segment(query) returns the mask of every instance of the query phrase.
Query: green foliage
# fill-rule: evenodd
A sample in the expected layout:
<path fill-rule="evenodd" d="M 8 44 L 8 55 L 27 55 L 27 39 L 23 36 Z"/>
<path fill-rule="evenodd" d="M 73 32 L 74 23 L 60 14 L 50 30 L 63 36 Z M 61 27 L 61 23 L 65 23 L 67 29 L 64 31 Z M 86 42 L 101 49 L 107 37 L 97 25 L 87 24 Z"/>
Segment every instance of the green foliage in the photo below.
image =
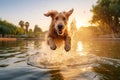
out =
<path fill-rule="evenodd" d="M 32 29 L 29 29 L 28 33 L 28 37 L 34 37 L 34 35 Z"/>
<path fill-rule="evenodd" d="M 25 25 L 26 29 L 25 30 L 26 34 L 28 34 L 28 28 L 30 24 L 28 23 L 30 22 L 26 22 Z"/>
<path fill-rule="evenodd" d="M 25 25 L 28 29 L 29 26 L 29 22 L 26 22 Z"/>
<path fill-rule="evenodd" d="M 29 37 L 33 38 L 36 37 L 40 37 L 41 33 L 42 33 L 42 29 L 39 27 L 37 26 L 39 25 L 35 25 L 34 30 L 33 32 L 32 29 L 31 30 L 30 28 L 28 32 L 29 23 L 30 22 L 26 22 L 24 25 L 24 21 L 21 20 L 19 23 L 21 26 L 22 27 L 19 27 L 15 25 L 4 20 L 5 21 L 0 20 L 0 35 L 2 35 L 2 37 L 6 37 L 6 34 L 8 36 L 21 37 L 25 37 L 25 38 Z M 28 35 L 25 35 L 25 31 L 26 31 L 26 34 Z M 24 28 L 25 25 L 26 29 L 26 30 Z"/>
<path fill-rule="evenodd" d="M 19 35 L 24 34 L 24 30 L 23 29 L 18 27 L 15 25 L 4 20 L 5 21 L 0 20 L 0 34 L 2 34 L 2 37 L 5 37 L 5 35 Z"/>
<path fill-rule="evenodd" d="M 34 36 L 36 37 L 40 37 L 41 32 L 42 34 L 42 29 L 39 27 L 37 26 L 39 25 L 35 25 L 34 30 Z"/>
<path fill-rule="evenodd" d="M 93 17 L 91 21 L 92 23 L 96 23 L 100 26 L 104 26 L 105 28 L 107 26 L 115 33 L 119 32 L 117 30 L 118 27 L 120 27 L 120 0 L 98 0 L 96 5 L 93 5 L 92 10 L 91 10 L 93 13 Z"/>
<path fill-rule="evenodd" d="M 22 29 L 24 26 L 25 25 L 23 20 L 22 19 L 19 23 L 19 24 L 21 27 Z"/>

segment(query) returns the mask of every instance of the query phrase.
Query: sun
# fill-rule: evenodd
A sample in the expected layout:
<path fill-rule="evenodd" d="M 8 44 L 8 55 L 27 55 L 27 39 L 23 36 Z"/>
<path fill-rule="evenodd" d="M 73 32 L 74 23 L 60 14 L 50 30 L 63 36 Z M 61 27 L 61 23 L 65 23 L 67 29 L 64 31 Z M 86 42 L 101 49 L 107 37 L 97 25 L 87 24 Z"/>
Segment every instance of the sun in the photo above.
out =
<path fill-rule="evenodd" d="M 90 23 L 86 21 L 88 20 L 81 19 L 78 17 L 76 19 L 76 26 L 78 30 L 80 27 L 87 27 L 91 24 Z"/>
<path fill-rule="evenodd" d="M 80 19 L 78 18 L 76 18 L 76 25 L 77 29 L 78 29 L 83 26 L 84 26 L 84 25 Z"/>
<path fill-rule="evenodd" d="M 84 24 L 77 20 L 76 23 L 76 25 L 77 29 L 78 29 L 84 25 Z"/>

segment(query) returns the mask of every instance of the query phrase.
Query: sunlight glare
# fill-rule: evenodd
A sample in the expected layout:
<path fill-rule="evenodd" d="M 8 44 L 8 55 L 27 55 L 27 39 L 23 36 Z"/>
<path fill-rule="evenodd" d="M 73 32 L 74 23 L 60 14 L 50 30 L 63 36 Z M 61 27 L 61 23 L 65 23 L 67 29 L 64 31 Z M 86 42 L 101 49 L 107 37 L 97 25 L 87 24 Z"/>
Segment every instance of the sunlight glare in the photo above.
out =
<path fill-rule="evenodd" d="M 82 23 L 78 20 L 76 20 L 76 25 L 77 29 L 78 29 L 84 25 L 83 23 Z"/>
<path fill-rule="evenodd" d="M 81 69 L 83 72 L 89 71 L 92 71 L 93 69 L 94 68 L 90 66 L 88 67 L 88 66 Z"/>
<path fill-rule="evenodd" d="M 82 51 L 83 47 L 81 42 L 79 40 L 78 45 L 77 51 Z"/>
<path fill-rule="evenodd" d="M 86 56 L 86 54 L 82 52 L 83 50 L 83 46 L 81 42 L 79 40 L 77 50 L 81 56 Z"/>
<path fill-rule="evenodd" d="M 87 20 L 80 19 L 78 16 L 76 19 L 76 26 L 78 30 L 80 27 L 89 27 L 87 26 L 92 25 L 88 22 L 85 21 Z"/>

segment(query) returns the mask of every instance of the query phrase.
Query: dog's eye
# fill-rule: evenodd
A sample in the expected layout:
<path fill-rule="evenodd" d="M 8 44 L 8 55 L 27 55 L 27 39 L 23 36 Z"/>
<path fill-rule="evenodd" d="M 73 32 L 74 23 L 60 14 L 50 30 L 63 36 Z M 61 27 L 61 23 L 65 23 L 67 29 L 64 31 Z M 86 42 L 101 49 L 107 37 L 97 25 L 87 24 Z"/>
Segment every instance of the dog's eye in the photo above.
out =
<path fill-rule="evenodd" d="M 66 19 L 64 16 L 63 18 L 64 22 Z"/>
<path fill-rule="evenodd" d="M 55 20 L 58 20 L 58 17 L 56 17 Z"/>

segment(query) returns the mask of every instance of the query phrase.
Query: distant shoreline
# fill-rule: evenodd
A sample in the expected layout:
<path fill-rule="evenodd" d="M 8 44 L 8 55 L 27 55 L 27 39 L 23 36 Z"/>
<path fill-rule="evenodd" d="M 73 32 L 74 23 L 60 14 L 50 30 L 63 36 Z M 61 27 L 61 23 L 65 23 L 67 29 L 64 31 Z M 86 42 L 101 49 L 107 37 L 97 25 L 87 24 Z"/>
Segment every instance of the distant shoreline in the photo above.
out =
<path fill-rule="evenodd" d="M 0 41 L 16 41 L 18 39 L 16 38 L 0 38 Z"/>
<path fill-rule="evenodd" d="M 23 40 L 46 40 L 43 38 L 0 38 L 0 41 L 10 41 Z M 103 41 L 120 41 L 120 38 L 93 38 L 89 39 L 80 39 L 80 41 L 84 41 L 91 40 L 100 41 L 98 40 Z"/>
<path fill-rule="evenodd" d="M 0 41 L 10 41 L 23 40 L 44 40 L 44 38 L 0 38 Z"/>
<path fill-rule="evenodd" d="M 120 38 L 92 38 L 89 40 L 100 41 L 120 41 Z"/>

